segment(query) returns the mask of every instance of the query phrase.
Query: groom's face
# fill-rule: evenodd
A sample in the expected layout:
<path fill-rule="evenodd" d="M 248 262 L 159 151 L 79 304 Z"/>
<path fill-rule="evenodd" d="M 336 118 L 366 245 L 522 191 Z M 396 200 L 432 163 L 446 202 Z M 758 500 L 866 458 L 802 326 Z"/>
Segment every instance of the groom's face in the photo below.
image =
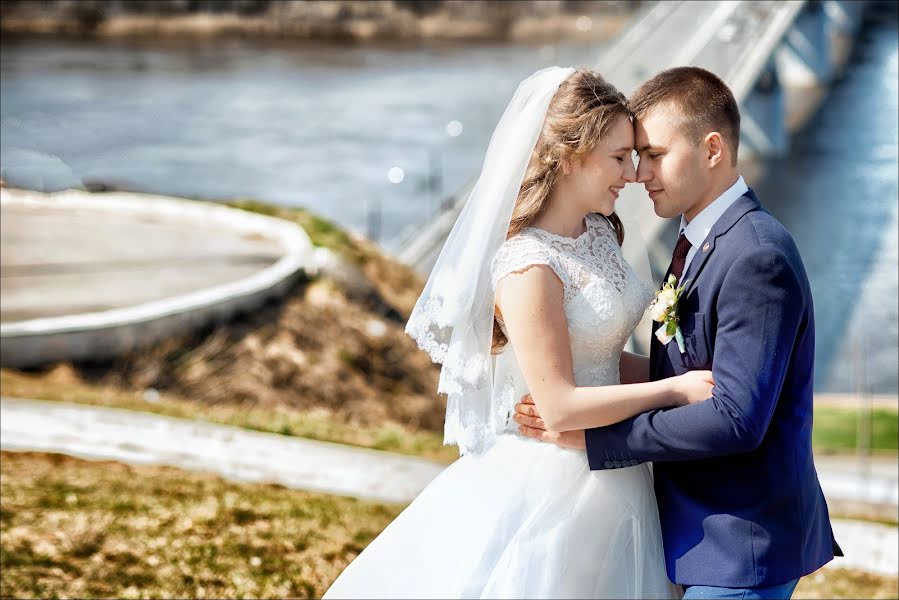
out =
<path fill-rule="evenodd" d="M 684 133 L 680 117 L 673 110 L 660 106 L 649 110 L 635 121 L 635 140 L 639 158 L 636 183 L 643 183 L 654 205 L 654 211 L 659 217 L 670 218 L 685 213 L 689 214 L 692 206 L 700 202 L 709 177 L 703 158 L 705 154 L 700 144 L 693 144 Z"/>

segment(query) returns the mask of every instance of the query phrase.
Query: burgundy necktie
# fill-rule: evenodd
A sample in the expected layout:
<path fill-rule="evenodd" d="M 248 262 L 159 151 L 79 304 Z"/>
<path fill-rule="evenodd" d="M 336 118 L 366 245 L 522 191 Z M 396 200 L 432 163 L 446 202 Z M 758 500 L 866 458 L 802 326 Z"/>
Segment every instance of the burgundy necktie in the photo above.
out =
<path fill-rule="evenodd" d="M 690 242 L 683 233 L 681 233 L 676 244 L 668 271 L 665 277 L 666 282 L 669 274 L 673 274 L 677 279 L 679 285 L 681 285 L 681 278 L 683 274 L 686 258 L 691 246 Z"/>

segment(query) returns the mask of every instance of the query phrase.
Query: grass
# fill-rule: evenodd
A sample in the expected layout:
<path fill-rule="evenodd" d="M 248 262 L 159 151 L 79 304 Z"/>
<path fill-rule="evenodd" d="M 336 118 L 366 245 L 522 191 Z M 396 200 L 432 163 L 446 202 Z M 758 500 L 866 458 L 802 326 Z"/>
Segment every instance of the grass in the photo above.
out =
<path fill-rule="evenodd" d="M 885 599 L 892 599 L 899 598 L 899 578 L 880 575 L 857 570 L 836 568 L 825 568 L 801 579 L 792 597 L 796 600 L 854 598 Z"/>
<path fill-rule="evenodd" d="M 213 475 L 187 472 L 168 467 L 130 466 L 112 462 L 93 462 L 52 454 L 3 452 L 0 456 L 0 597 L 156 597 L 161 598 L 320 597 L 345 566 L 401 511 L 403 507 L 291 490 L 275 485 L 229 483 Z"/>
<path fill-rule="evenodd" d="M 458 457 L 457 448 L 443 445 L 441 433 L 424 430 L 414 431 L 393 423 L 370 427 L 362 427 L 341 421 L 324 409 L 304 411 L 287 407 L 253 407 L 199 404 L 177 396 L 163 395 L 156 401 L 147 400 L 141 393 L 90 385 L 77 381 L 54 381 L 48 377 L 0 368 L 0 390 L 4 395 L 46 400 L 63 401 L 136 410 L 176 417 L 199 419 L 261 431 L 345 444 L 418 456 L 449 463 Z M 855 451 L 857 424 L 857 409 L 842 407 L 818 407 L 815 411 L 814 444 L 816 452 L 843 453 Z M 880 408 L 873 411 L 872 451 L 883 453 L 895 453 L 899 444 L 897 411 Z"/>
<path fill-rule="evenodd" d="M 1 452 L 0 465 L 0 597 L 236 598 L 245 597 L 320 597 L 345 566 L 402 510 L 402 506 L 367 502 L 346 498 L 290 490 L 274 485 L 229 483 L 214 475 L 188 472 L 169 467 L 132 466 L 106 461 L 88 461 L 54 454 Z M 896 598 L 899 590 L 898 578 L 845 569 L 824 569 L 801 580 L 793 597 L 799 599 L 838 598 Z"/>
<path fill-rule="evenodd" d="M 813 442 L 816 449 L 827 452 L 853 452 L 856 448 L 858 432 L 859 410 L 851 407 L 816 407 L 814 415 Z M 896 451 L 899 447 L 899 416 L 896 411 L 886 408 L 877 408 L 871 411 L 871 449 L 875 451 Z"/>
<path fill-rule="evenodd" d="M 355 241 L 342 229 L 332 222 L 299 207 L 280 206 L 253 199 L 237 199 L 224 202 L 225 205 L 250 212 L 281 218 L 295 223 L 305 230 L 313 245 L 330 249 L 357 264 L 368 258 L 368 252 L 360 242 Z"/>
<path fill-rule="evenodd" d="M 0 392 L 6 396 L 55 401 L 61 401 L 142 411 L 174 417 L 196 419 L 260 431 L 344 444 L 411 455 L 449 463 L 458 458 L 458 448 L 443 445 L 441 434 L 429 431 L 412 431 L 393 423 L 365 427 L 343 422 L 324 409 L 304 411 L 287 407 L 272 407 L 200 404 L 180 397 L 163 394 L 157 399 L 150 399 L 141 393 L 90 385 L 75 380 L 55 381 L 50 377 L 30 374 L 8 369 L 0 369 Z"/>
<path fill-rule="evenodd" d="M 349 233 L 334 223 L 299 207 L 276 205 L 255 199 L 246 198 L 226 201 L 222 203 L 233 208 L 279 218 L 295 223 L 305 230 L 313 245 L 328 249 L 360 270 L 379 296 L 381 301 L 402 315 L 403 322 L 411 312 L 425 283 L 411 267 L 399 263 L 385 254 L 383 249 L 375 243 L 360 236 Z"/>

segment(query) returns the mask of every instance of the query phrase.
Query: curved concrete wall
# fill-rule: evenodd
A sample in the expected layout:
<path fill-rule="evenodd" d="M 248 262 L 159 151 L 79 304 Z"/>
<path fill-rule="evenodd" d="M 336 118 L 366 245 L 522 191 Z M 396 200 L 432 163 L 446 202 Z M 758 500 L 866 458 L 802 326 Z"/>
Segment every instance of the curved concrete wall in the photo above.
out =
<path fill-rule="evenodd" d="M 72 190 L 51 194 L 2 189 L 0 193 L 0 203 L 107 211 L 128 215 L 202 222 L 240 233 L 258 233 L 277 240 L 283 251 L 281 257 L 273 264 L 243 279 L 181 295 L 128 307 L 97 312 L 36 319 L 0 324 L 0 366 L 21 368 L 59 361 L 102 360 L 148 345 L 164 337 L 228 319 L 235 314 L 257 308 L 270 297 L 282 295 L 300 273 L 315 271 L 314 249 L 306 233 L 293 223 L 211 203 L 140 194 L 106 193 L 99 197 L 82 191 Z"/>

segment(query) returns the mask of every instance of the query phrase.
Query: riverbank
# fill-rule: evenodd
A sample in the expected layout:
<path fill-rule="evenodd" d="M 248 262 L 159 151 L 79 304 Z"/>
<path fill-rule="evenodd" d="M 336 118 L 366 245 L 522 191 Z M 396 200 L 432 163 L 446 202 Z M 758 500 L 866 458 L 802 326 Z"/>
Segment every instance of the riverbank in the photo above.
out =
<path fill-rule="evenodd" d="M 265 39 L 324 40 L 351 42 L 391 41 L 532 42 L 605 40 L 614 35 L 639 7 L 640 2 L 581 2 L 577 3 L 464 0 L 411 2 L 399 0 L 369 1 L 356 0 L 253 2 L 221 1 L 212 6 L 207 3 L 139 3 L 119 1 L 98 2 L 86 0 L 74 2 L 51 1 L 47 2 L 3 2 L 0 11 L 0 31 L 5 35 L 42 35 L 123 39 L 249 37 Z"/>
<path fill-rule="evenodd" d="M 316 277 L 299 280 L 280 300 L 271 300 L 261 309 L 199 331 L 172 336 L 146 348 L 103 361 L 54 363 L 38 370 L 0 370 L 0 389 L 4 395 L 129 409 L 420 456 L 450 463 L 458 454 L 455 448 L 441 445 L 445 402 L 436 392 L 439 370 L 404 332 L 405 323 L 425 282 L 410 269 L 384 254 L 376 245 L 306 210 L 245 199 L 224 201 L 228 206 L 283 219 L 302 227 L 315 247 L 326 250 L 332 258 Z M 848 397 L 826 397 L 816 406 L 814 436 L 815 452 L 838 454 L 855 453 L 860 440 L 875 453 L 895 454 L 897 447 L 896 401 L 881 400 L 870 414 Z"/>
<path fill-rule="evenodd" d="M 321 257 L 318 274 L 298 279 L 280 299 L 271 299 L 258 309 L 237 314 L 225 321 L 166 337 L 157 342 L 107 359 L 55 363 L 27 371 L 4 371 L 2 393 L 32 395 L 34 383 L 45 389 L 35 397 L 77 400 L 74 396 L 129 407 L 133 400 L 179 416 L 218 415 L 218 420 L 250 427 L 258 421 L 293 434 L 402 451 L 398 446 L 426 453 L 443 453 L 442 444 L 419 439 L 418 431 L 441 431 L 445 405 L 436 393 L 439 370 L 404 332 L 405 324 L 424 282 L 406 267 L 387 257 L 373 244 L 303 210 L 274 206 L 250 200 L 236 200 L 225 203 L 243 210 L 272 216 L 301 226 Z"/>

